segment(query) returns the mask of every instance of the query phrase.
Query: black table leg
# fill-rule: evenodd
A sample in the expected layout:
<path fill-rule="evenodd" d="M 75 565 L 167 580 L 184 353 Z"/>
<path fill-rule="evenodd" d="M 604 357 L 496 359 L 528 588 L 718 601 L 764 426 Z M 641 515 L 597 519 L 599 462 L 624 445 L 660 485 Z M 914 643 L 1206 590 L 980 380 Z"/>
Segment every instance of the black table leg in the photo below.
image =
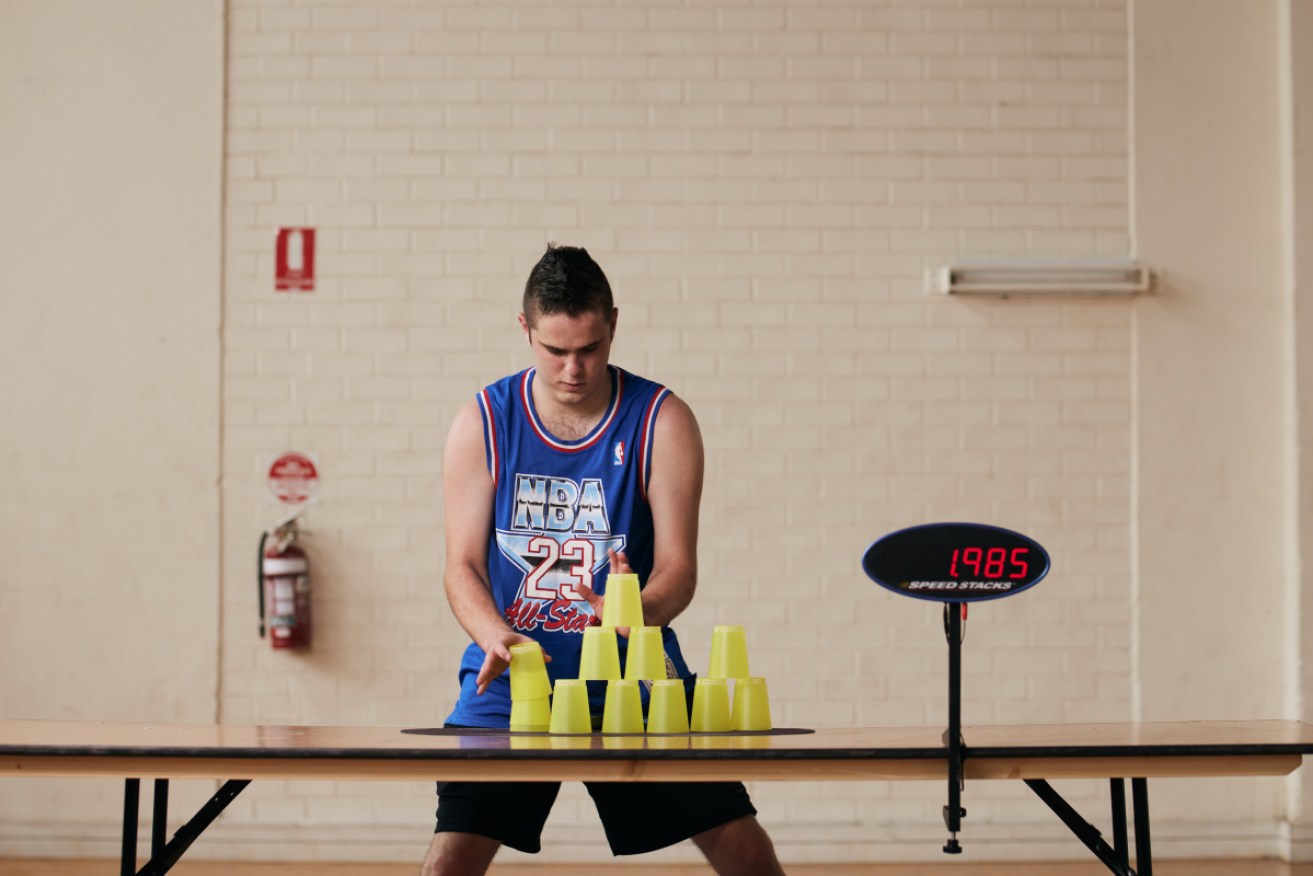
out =
<path fill-rule="evenodd" d="M 1082 818 L 1077 811 L 1050 786 L 1048 782 L 1040 779 L 1024 779 L 1025 784 L 1043 800 L 1073 833 L 1104 865 L 1109 871 L 1120 876 L 1136 876 L 1135 872 L 1119 859 L 1116 851 L 1105 842 L 1097 829 Z"/>
<path fill-rule="evenodd" d="M 1130 860 L 1129 855 L 1125 785 L 1124 778 L 1114 778 L 1110 780 L 1111 792 L 1111 800 L 1114 840 L 1114 850 L 1120 862 L 1129 867 Z"/>
<path fill-rule="evenodd" d="M 139 813 L 140 779 L 132 778 L 125 780 L 124 809 L 121 854 L 121 876 L 135 876 L 136 865 L 137 826 Z"/>
<path fill-rule="evenodd" d="M 168 795 L 168 779 L 156 779 L 154 785 L 153 816 L 150 860 L 138 871 L 137 866 L 137 846 L 141 780 L 133 778 L 125 780 L 124 809 L 121 861 L 121 876 L 160 876 L 168 871 L 199 836 L 249 784 L 249 780 L 228 780 L 201 809 L 176 832 L 172 840 L 166 842 Z"/>
<path fill-rule="evenodd" d="M 154 783 L 153 804 L 151 857 L 158 858 L 165 847 L 167 824 L 169 780 L 157 778 Z"/>
<path fill-rule="evenodd" d="M 1138 876 L 1152 876 L 1152 858 L 1147 778 L 1133 778 L 1132 783 L 1132 791 L 1134 811 L 1136 850 L 1136 865 Z"/>
<path fill-rule="evenodd" d="M 250 782 L 246 780 L 228 780 L 194 816 L 176 831 L 173 838 L 139 872 L 136 876 L 161 876 L 169 871 L 183 854 Z"/>

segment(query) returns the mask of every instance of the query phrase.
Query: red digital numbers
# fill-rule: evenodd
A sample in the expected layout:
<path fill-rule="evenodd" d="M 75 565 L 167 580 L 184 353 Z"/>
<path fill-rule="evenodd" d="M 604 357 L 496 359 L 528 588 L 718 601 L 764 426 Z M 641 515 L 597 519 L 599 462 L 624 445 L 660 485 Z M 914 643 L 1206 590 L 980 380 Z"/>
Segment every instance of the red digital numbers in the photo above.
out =
<path fill-rule="evenodd" d="M 1018 547 L 1011 550 L 1001 547 L 985 548 L 978 545 L 953 549 L 949 572 L 950 576 L 956 579 L 967 577 L 974 579 L 1026 579 L 1030 567 L 1026 558 L 1029 548 Z"/>

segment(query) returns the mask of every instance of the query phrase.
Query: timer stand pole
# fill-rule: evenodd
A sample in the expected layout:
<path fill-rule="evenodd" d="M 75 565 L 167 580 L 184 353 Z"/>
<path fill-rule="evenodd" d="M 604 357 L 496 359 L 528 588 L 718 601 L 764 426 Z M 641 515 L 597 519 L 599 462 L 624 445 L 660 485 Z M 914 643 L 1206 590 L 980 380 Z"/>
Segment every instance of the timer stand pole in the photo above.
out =
<path fill-rule="evenodd" d="M 960 854 L 962 850 L 957 838 L 962 819 L 967 813 L 961 806 L 961 794 L 964 785 L 963 764 L 963 748 L 961 730 L 961 680 L 962 604 L 947 602 L 944 606 L 944 624 L 949 647 L 948 694 L 948 726 L 946 733 L 948 768 L 948 802 L 942 813 L 950 836 L 942 850 L 948 854 Z"/>

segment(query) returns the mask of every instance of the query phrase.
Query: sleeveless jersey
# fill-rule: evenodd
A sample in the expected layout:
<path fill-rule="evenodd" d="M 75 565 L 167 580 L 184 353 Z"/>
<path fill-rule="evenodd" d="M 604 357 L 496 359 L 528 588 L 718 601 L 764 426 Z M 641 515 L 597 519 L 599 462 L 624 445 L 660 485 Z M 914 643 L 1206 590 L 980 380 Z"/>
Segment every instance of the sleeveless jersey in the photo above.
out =
<path fill-rule="evenodd" d="M 646 491 L 651 471 L 651 449 L 656 417 L 669 389 L 610 365 L 611 389 L 609 406 L 596 428 L 578 441 L 562 441 L 549 433 L 537 416 L 531 392 L 536 369 L 529 369 L 490 385 L 477 395 L 484 427 L 486 464 L 495 484 L 494 518 L 487 551 L 493 600 L 512 630 L 537 640 L 552 658 L 547 667 L 551 679 L 578 677 L 583 629 L 594 621 L 591 608 L 572 586 L 580 581 L 604 596 L 610 548 L 625 552 L 641 584 L 645 584 L 653 568 L 653 522 Z M 508 727 L 510 711 L 509 671 L 493 681 L 483 695 L 475 695 L 475 680 L 486 654 L 476 643 L 469 644 L 459 670 L 462 692 L 447 722 L 478 727 Z M 689 673 L 672 629 L 663 630 L 669 673 L 685 679 Z M 601 712 L 604 685 L 589 685 L 595 715 Z M 622 660 L 627 640 L 619 638 Z"/>

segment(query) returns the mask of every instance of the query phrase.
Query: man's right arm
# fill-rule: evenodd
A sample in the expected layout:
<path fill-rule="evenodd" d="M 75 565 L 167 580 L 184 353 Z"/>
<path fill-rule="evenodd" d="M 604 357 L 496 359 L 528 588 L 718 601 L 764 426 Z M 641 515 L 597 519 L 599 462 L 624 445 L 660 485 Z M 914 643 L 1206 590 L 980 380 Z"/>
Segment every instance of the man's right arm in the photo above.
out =
<path fill-rule="evenodd" d="M 444 583 L 447 598 L 453 613 L 474 642 L 485 651 L 485 660 L 476 681 L 479 694 L 510 665 L 510 644 L 532 640 L 510 630 L 493 599 L 488 568 L 488 545 L 493 522 L 495 488 L 486 463 L 483 420 L 477 400 L 471 399 L 458 413 L 452 424 L 444 452 L 444 507 L 446 552 Z"/>

